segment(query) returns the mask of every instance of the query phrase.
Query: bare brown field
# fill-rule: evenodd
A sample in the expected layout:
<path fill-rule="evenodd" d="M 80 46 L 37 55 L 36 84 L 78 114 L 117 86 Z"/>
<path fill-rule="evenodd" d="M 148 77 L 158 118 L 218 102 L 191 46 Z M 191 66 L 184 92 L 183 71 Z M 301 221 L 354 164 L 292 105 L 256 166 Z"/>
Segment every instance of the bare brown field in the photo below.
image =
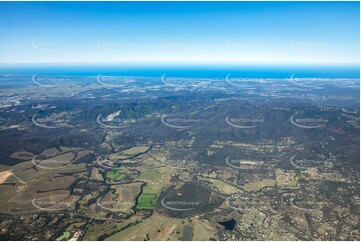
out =
<path fill-rule="evenodd" d="M 12 171 L 2 171 L 4 172 L 0 172 L 0 184 L 1 184 L 5 183 L 8 178 L 13 174 Z"/>
<path fill-rule="evenodd" d="M 13 156 L 21 159 L 30 158 L 32 159 L 11 166 L 11 172 L 8 166 L 0 166 L 1 179 L 5 182 L 9 183 L 9 185 L 4 184 L 0 186 L 0 193 L 1 191 L 0 201 L 2 205 L 0 212 L 13 214 L 38 212 L 42 209 L 35 208 L 31 201 L 35 198 L 48 199 L 48 203 L 52 206 L 66 202 L 63 197 L 70 199 L 69 194 L 68 187 L 75 181 L 76 177 L 85 176 L 80 173 L 70 176 L 59 174 L 62 173 L 85 172 L 87 169 L 85 163 L 77 164 L 71 163 L 90 153 L 86 150 L 67 148 L 65 153 L 55 148 L 51 148 L 40 153 L 48 158 L 42 159 L 43 163 L 39 166 L 37 162 L 34 162 L 32 154 L 28 152 L 22 152 L 14 153 Z M 57 162 L 67 164 L 59 168 Z M 76 152 L 77 157 L 73 152 Z"/>
<path fill-rule="evenodd" d="M 137 225 L 133 226 L 113 235 L 106 239 L 110 241 L 123 241 L 127 240 L 136 241 L 142 241 L 147 238 L 146 234 L 148 234 L 150 240 L 156 241 L 161 239 L 168 240 L 180 240 L 182 237 L 182 233 L 184 225 L 183 220 L 179 219 L 172 218 L 160 215 L 156 213 L 150 218 L 145 220 Z"/>
<path fill-rule="evenodd" d="M 105 197 L 98 200 L 98 205 L 103 209 L 111 211 L 122 212 L 128 212 L 126 213 L 132 212 L 132 207 L 136 206 L 135 205 L 135 200 L 136 196 L 140 193 L 140 188 L 142 183 L 138 182 L 134 183 L 119 185 L 114 185 L 110 188 L 115 189 L 115 191 L 111 190 Z"/>

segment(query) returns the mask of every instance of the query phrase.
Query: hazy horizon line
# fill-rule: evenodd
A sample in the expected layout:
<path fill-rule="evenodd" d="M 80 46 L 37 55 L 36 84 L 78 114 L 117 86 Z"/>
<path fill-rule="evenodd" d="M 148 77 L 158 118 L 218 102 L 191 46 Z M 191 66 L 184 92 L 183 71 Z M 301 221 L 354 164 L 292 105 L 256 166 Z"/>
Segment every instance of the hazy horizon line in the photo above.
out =
<path fill-rule="evenodd" d="M 247 65 L 251 66 L 264 65 L 276 65 L 274 66 L 283 65 L 283 66 L 290 65 L 308 65 L 331 66 L 337 65 L 360 66 L 360 62 L 264 62 L 248 61 L 250 62 L 242 61 L 219 62 L 215 61 L 118 61 L 114 62 L 114 61 L 95 62 L 91 61 L 87 62 L 79 62 L 76 61 L 72 62 L 13 62 L 1 63 L 0 61 L 0 66 L 8 66 L 31 65 L 91 65 L 141 65 L 139 64 L 146 65 L 155 65 L 160 64 L 169 66 L 172 65 L 197 64 L 198 65 Z"/>

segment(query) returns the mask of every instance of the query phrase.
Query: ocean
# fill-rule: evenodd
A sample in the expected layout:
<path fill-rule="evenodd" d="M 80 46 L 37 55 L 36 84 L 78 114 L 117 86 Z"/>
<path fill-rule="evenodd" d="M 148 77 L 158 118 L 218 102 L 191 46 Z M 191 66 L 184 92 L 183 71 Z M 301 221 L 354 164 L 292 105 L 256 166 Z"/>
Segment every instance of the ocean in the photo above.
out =
<path fill-rule="evenodd" d="M 35 74 L 40 75 L 63 76 L 96 76 L 100 74 L 105 75 L 128 76 L 136 76 L 159 77 L 166 73 L 168 77 L 183 77 L 206 78 L 223 78 L 230 73 L 232 77 L 247 78 L 289 78 L 292 74 L 296 78 L 360 78 L 360 69 L 359 65 L 269 65 L 265 64 L 259 65 L 238 65 L 234 64 L 226 65 L 185 64 L 171 65 L 173 64 L 159 64 L 155 65 L 145 64 L 131 64 L 127 65 L 123 64 L 61 64 L 33 64 L 29 65 L 0 65 L 0 75 L 9 75 L 30 76 Z"/>

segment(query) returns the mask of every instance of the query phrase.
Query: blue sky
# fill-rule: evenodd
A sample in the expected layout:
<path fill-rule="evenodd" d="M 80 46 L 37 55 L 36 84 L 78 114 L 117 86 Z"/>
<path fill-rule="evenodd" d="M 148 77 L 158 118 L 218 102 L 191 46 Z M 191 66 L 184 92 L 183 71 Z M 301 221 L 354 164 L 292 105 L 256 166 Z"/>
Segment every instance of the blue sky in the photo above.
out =
<path fill-rule="evenodd" d="M 131 2 L 38 2 L 34 3 L 22 2 L 0 2 L 0 63 L 45 63 L 96 62 L 215 62 L 226 63 L 230 62 L 255 63 L 359 63 L 360 55 L 360 45 L 359 2 Z"/>

